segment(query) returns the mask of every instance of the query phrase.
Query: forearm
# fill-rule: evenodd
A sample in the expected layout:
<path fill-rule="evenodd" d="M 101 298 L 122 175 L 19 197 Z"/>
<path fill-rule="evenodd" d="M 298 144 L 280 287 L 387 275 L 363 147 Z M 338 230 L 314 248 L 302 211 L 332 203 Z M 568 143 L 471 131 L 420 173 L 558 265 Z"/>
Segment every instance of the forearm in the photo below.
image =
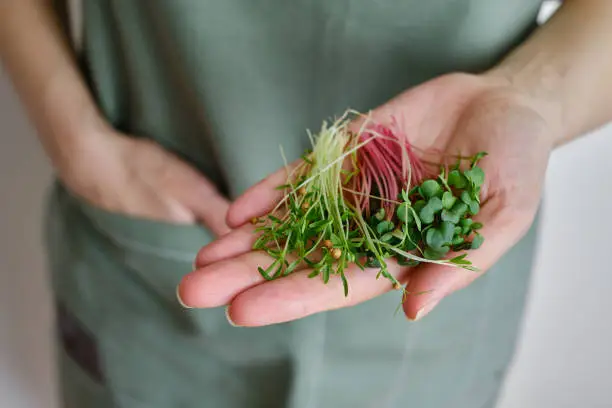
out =
<path fill-rule="evenodd" d="M 612 117 L 612 0 L 568 0 L 554 16 L 529 39 L 506 58 L 488 74 L 502 76 L 510 81 L 512 85 L 526 94 L 535 101 L 545 118 L 556 130 L 557 138 L 554 142 L 557 146 L 567 142 L 608 122 Z"/>
<path fill-rule="evenodd" d="M 65 173 L 82 151 L 92 148 L 92 142 L 101 132 L 105 125 L 81 76 L 66 38 L 58 23 L 50 1 L 46 0 L 20 0 L 3 2 L 0 6 L 0 56 L 13 84 L 40 136 L 41 142 L 59 173 Z"/>

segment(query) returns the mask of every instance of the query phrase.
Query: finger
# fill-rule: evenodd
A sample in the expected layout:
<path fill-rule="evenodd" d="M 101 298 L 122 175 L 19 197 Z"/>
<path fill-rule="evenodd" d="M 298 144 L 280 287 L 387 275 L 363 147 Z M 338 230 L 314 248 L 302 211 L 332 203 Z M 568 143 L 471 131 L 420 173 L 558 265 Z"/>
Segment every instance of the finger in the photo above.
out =
<path fill-rule="evenodd" d="M 255 232 L 256 225 L 247 224 L 235 229 L 216 240 L 205 246 L 200 250 L 196 256 L 195 265 L 196 268 L 201 268 L 207 265 L 250 252 L 255 242 L 260 235 Z"/>
<path fill-rule="evenodd" d="M 349 289 L 348 296 L 344 295 L 343 283 L 339 275 L 333 275 L 327 284 L 323 283 L 320 277 L 309 278 L 310 269 L 294 273 L 286 277 L 255 286 L 241 293 L 232 301 L 228 310 L 228 315 L 232 322 L 239 326 L 261 326 L 285 322 L 302 318 L 320 312 L 351 306 L 366 301 L 394 289 L 392 283 L 386 278 L 381 276 L 377 280 L 378 269 L 369 269 L 361 270 L 355 265 L 351 265 L 345 271 L 345 275 L 348 281 Z M 409 268 L 389 264 L 389 272 L 400 282 L 404 283 L 408 281 Z"/>
<path fill-rule="evenodd" d="M 273 210 L 274 208 L 284 195 L 284 191 L 278 189 L 278 187 L 287 183 L 290 173 L 302 160 L 300 159 L 286 167 L 280 169 L 251 187 L 239 197 L 238 197 L 230 207 L 227 216 L 227 223 L 230 227 L 235 228 L 249 221 L 253 218 L 266 214 Z"/>
<path fill-rule="evenodd" d="M 268 267 L 273 260 L 264 252 L 250 252 L 236 257 L 211 264 L 203 268 L 198 269 L 183 277 L 178 287 L 178 294 L 183 304 L 192 308 L 205 308 L 216 307 L 228 304 L 237 294 L 265 280 L 257 270 L 257 266 Z"/>
<path fill-rule="evenodd" d="M 248 288 L 266 281 L 258 270 L 258 266 L 266 270 L 275 260 L 263 251 L 255 251 L 246 253 L 226 259 L 198 268 L 183 278 L 179 285 L 178 292 L 182 303 L 189 307 L 196 308 L 204 308 L 215 307 L 228 304 L 231 299 Z M 297 258 L 290 253 L 286 258 L 287 262 L 291 263 Z M 320 259 L 320 252 L 314 250 L 311 259 Z M 306 264 L 302 262 L 295 267 L 296 271 L 306 268 Z"/>
<path fill-rule="evenodd" d="M 407 317 L 412 320 L 419 320 L 431 312 L 443 298 L 456 291 L 465 287 L 483 274 L 501 258 L 526 232 L 533 218 L 528 215 L 520 215 L 510 210 L 497 199 L 493 198 L 483 206 L 483 210 L 478 218 L 485 226 L 479 231 L 486 239 L 479 249 L 468 252 L 468 258 L 479 271 L 472 271 L 452 266 L 447 266 L 435 264 L 424 264 L 416 268 L 407 289 L 409 293 L 403 305 L 404 311 Z"/>
<path fill-rule="evenodd" d="M 222 236 L 229 232 L 230 228 L 226 222 L 226 215 L 230 206 L 230 202 L 223 196 L 219 192 L 215 185 L 207 179 L 194 172 L 191 176 L 190 182 L 186 182 L 186 188 L 181 189 L 179 200 L 193 212 L 197 220 L 203 224 L 216 236 Z"/>

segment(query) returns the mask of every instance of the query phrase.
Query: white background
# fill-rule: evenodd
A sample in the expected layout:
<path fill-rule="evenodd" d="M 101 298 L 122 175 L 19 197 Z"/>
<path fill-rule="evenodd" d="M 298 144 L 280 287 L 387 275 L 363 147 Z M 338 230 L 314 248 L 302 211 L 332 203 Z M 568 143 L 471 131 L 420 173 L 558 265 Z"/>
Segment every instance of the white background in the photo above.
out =
<path fill-rule="evenodd" d="M 607 256 L 612 252 L 609 241 L 612 230 L 612 125 L 554 152 L 548 172 L 542 230 L 529 304 L 517 355 L 499 408 L 603 408 L 612 406 L 608 391 L 612 383 L 612 327 L 609 312 L 612 308 L 612 268 Z M 52 317 L 40 236 L 42 199 L 50 176 L 49 167 L 7 81 L 5 74 L 0 71 L 0 408 L 57 408 L 50 335 Z"/>

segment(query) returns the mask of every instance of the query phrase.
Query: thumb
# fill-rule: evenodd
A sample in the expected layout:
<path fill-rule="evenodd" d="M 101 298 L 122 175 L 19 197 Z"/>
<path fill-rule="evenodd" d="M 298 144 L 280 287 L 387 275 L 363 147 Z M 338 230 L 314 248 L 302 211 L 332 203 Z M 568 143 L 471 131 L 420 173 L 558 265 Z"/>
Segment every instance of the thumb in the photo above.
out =
<path fill-rule="evenodd" d="M 197 173 L 193 172 L 185 184 L 185 188 L 181 189 L 179 200 L 192 212 L 195 219 L 203 224 L 216 236 L 221 236 L 230 231 L 230 227 L 226 224 L 226 216 L 230 205 L 230 201 L 220 193 L 216 186 L 206 178 Z"/>
<path fill-rule="evenodd" d="M 493 266 L 527 231 L 533 219 L 533 215 L 519 213 L 501 204 L 500 200 L 493 198 L 483 206 L 483 210 L 476 219 L 484 224 L 483 228 L 478 232 L 486 239 L 481 247 L 469 253 L 468 258 L 479 271 L 472 271 L 454 266 L 435 264 L 423 264 L 413 271 L 407 290 L 408 294 L 403 305 L 404 312 L 410 320 L 419 320 L 432 311 L 442 299 L 454 292 L 467 286 Z"/>

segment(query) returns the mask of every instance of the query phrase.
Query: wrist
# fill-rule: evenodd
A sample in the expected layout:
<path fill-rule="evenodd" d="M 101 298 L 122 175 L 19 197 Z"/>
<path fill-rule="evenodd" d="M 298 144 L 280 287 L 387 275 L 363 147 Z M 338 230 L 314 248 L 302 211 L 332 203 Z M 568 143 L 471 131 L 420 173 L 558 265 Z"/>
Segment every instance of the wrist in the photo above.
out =
<path fill-rule="evenodd" d="M 547 72 L 547 70 L 540 67 L 537 71 L 530 67 L 524 67 L 520 69 L 502 64 L 482 74 L 488 80 L 497 83 L 507 92 L 513 95 L 516 102 L 530 109 L 540 116 L 548 129 L 551 145 L 556 148 L 566 137 L 563 114 L 563 107 L 557 94 L 559 83 L 559 75 L 553 71 Z"/>
<path fill-rule="evenodd" d="M 72 190 L 78 192 L 97 183 L 99 179 L 109 177 L 115 166 L 112 162 L 118 155 L 118 149 L 122 136 L 101 120 L 89 123 L 83 122 L 82 126 L 75 126 L 66 133 L 64 138 L 54 138 L 53 152 L 50 157 L 58 178 Z"/>

